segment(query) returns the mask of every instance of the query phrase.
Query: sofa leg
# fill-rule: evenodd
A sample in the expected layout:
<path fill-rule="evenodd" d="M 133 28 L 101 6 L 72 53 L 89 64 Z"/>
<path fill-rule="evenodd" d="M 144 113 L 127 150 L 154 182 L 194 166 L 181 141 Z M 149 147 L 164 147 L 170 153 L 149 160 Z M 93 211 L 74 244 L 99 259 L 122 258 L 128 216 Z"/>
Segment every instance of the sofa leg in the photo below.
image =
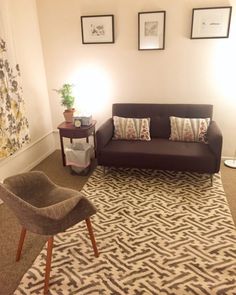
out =
<path fill-rule="evenodd" d="M 211 188 L 213 185 L 213 180 L 214 174 L 210 174 Z"/>
<path fill-rule="evenodd" d="M 107 173 L 109 169 L 109 167 L 103 166 L 103 175 L 104 177 Z"/>

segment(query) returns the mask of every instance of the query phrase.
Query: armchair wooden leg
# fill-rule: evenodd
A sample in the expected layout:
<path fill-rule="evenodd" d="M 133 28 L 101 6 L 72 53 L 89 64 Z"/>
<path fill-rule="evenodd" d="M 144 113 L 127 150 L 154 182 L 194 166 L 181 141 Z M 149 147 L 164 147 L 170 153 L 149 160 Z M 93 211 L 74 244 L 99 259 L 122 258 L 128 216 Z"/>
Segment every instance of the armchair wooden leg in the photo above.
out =
<path fill-rule="evenodd" d="M 87 218 L 86 221 L 87 228 L 89 233 L 93 248 L 95 256 L 96 257 L 100 256 L 99 255 L 97 248 L 96 243 L 94 236 L 92 227 L 91 223 L 90 218 Z"/>
<path fill-rule="evenodd" d="M 22 249 L 26 233 L 26 229 L 23 227 L 22 226 L 20 238 L 18 245 L 18 247 L 16 257 L 16 261 L 19 261 L 20 259 Z"/>
<path fill-rule="evenodd" d="M 51 237 L 48 239 L 47 246 L 47 251 L 46 266 L 45 275 L 44 290 L 44 294 L 46 294 L 48 293 L 49 283 L 51 267 L 51 262 L 53 246 L 53 237 Z"/>

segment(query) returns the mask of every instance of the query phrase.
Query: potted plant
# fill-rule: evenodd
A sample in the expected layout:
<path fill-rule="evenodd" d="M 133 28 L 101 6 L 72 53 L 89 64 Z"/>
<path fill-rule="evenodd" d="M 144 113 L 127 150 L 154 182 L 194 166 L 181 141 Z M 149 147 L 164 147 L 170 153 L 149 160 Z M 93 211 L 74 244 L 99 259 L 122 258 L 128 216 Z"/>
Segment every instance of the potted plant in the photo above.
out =
<path fill-rule="evenodd" d="M 75 110 L 73 107 L 75 99 L 75 98 L 72 93 L 73 85 L 74 84 L 70 84 L 66 83 L 67 84 L 63 84 L 62 88 L 58 89 L 53 89 L 60 95 L 61 99 L 61 105 L 66 107 L 65 111 L 63 113 L 64 117 L 66 122 L 73 122 L 73 114 Z"/>

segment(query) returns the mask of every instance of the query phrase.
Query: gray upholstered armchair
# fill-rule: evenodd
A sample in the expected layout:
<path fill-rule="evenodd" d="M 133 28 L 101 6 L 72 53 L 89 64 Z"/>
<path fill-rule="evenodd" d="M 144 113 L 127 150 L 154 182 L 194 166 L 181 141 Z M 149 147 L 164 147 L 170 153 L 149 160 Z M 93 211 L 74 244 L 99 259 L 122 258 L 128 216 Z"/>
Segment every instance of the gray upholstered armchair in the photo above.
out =
<path fill-rule="evenodd" d="M 17 262 L 20 258 L 21 252 L 26 232 L 28 230 L 35 233 L 49 236 L 48 240 L 46 268 L 45 274 L 44 293 L 48 292 L 51 263 L 52 250 L 53 246 L 53 235 L 64 231 L 70 227 L 85 219 L 96 258 L 98 256 L 98 252 L 90 220 L 90 216 L 96 213 L 96 210 L 90 201 L 79 192 L 74 190 L 58 186 L 51 181 L 43 172 L 35 171 L 32 172 L 24 173 L 9 177 L 4 180 L 4 184 L 0 186 L 0 198 L 10 207 L 17 217 L 22 226 L 22 229 L 16 257 Z"/>

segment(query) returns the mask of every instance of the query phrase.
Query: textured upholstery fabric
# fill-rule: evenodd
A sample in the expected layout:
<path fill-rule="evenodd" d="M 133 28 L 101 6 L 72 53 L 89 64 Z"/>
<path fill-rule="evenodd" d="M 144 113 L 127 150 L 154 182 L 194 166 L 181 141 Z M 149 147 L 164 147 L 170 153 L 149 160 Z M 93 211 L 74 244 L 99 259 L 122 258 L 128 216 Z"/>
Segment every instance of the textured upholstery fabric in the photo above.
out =
<path fill-rule="evenodd" d="M 212 105 L 202 104 L 163 104 L 125 103 L 117 103 L 112 105 L 112 117 L 117 116 L 129 118 L 129 117 L 136 118 L 150 118 L 150 122 L 151 138 L 158 137 L 169 138 L 170 134 L 170 122 L 169 117 L 172 116 L 186 118 L 208 118 L 212 119 L 213 107 Z"/>
<path fill-rule="evenodd" d="M 116 167 L 130 167 L 160 169 L 164 170 L 187 171 L 192 171 L 211 174 L 219 172 L 222 146 L 222 134 L 216 123 L 212 119 L 213 106 L 206 104 L 154 104 L 118 103 L 112 105 L 112 116 L 118 116 L 128 118 L 150 118 L 150 131 L 151 141 L 146 141 L 112 140 L 113 132 L 114 128 L 112 118 L 110 118 L 100 126 L 96 133 L 96 152 L 98 164 L 107 167 L 115 166 Z M 171 132 L 169 116 L 184 118 L 210 118 L 210 122 L 207 133 L 208 144 L 204 144 L 197 142 L 179 142 L 169 140 Z"/>
<path fill-rule="evenodd" d="M 220 170 L 221 158 L 221 153 L 222 149 L 223 139 L 221 131 L 219 127 L 216 123 L 215 121 L 212 121 L 208 129 L 207 136 L 208 140 L 208 144 L 210 149 L 216 157 L 216 171 L 218 171 Z"/>
<path fill-rule="evenodd" d="M 9 177 L 4 180 L 4 184 L 0 184 L 0 195 L 2 200 L 13 210 L 22 226 L 31 231 L 39 234 L 48 235 L 53 235 L 59 232 L 65 231 L 66 229 L 96 213 L 96 209 L 88 199 L 84 197 L 82 193 L 74 190 L 58 186 L 51 181 L 43 172 L 35 171 L 32 172 L 24 173 Z"/>
<path fill-rule="evenodd" d="M 113 117 L 114 131 L 113 139 L 117 139 L 138 140 L 144 140 L 148 141 L 151 140 L 150 135 L 150 118 L 127 118 L 115 116 Z"/>
<path fill-rule="evenodd" d="M 170 118 L 171 130 L 171 134 L 169 139 L 175 141 L 179 141 L 198 142 L 207 143 L 207 132 L 210 122 L 210 118 L 183 118 L 171 116 Z"/>
<path fill-rule="evenodd" d="M 215 169 L 215 157 L 207 145 L 201 143 L 191 142 L 177 142 L 162 138 L 153 138 L 150 142 L 138 141 L 128 141 L 122 140 L 116 141 L 112 141 L 105 147 L 103 149 L 100 155 L 100 159 L 104 166 L 111 166 L 120 167 L 149 168 L 167 170 L 186 171 L 193 171 L 203 173 L 214 173 Z"/>

